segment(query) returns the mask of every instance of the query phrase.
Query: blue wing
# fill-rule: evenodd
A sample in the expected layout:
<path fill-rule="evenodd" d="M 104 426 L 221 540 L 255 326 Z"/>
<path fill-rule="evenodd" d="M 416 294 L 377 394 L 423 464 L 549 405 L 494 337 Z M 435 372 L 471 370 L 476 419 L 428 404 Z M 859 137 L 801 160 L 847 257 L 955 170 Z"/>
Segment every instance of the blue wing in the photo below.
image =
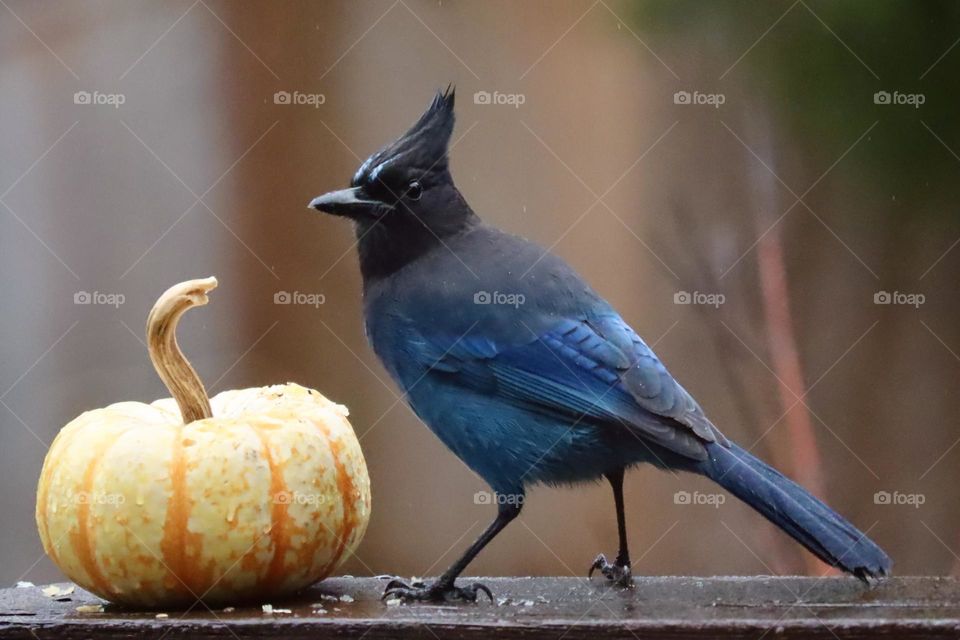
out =
<path fill-rule="evenodd" d="M 470 332 L 459 339 L 441 340 L 424 339 L 418 352 L 431 372 L 450 377 L 455 383 L 488 393 L 494 393 L 505 400 L 538 411 L 560 414 L 573 422 L 587 420 L 596 423 L 620 425 L 673 451 L 697 459 L 705 458 L 704 442 L 727 441 L 706 417 L 694 399 L 675 380 L 645 342 L 614 312 L 610 312 L 544 323 L 549 329 L 536 331 L 526 324 L 530 340 L 499 345 L 495 339 Z"/>

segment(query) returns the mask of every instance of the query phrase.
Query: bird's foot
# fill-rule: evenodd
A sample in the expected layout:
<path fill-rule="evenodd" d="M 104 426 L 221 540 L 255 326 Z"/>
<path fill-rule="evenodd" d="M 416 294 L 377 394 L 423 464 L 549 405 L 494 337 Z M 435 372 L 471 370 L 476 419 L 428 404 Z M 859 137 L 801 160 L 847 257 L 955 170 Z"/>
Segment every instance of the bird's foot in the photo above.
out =
<path fill-rule="evenodd" d="M 476 602 L 479 594 L 483 593 L 493 602 L 492 591 L 482 583 L 474 583 L 464 587 L 457 587 L 453 582 L 443 583 L 439 581 L 429 584 L 422 582 L 415 582 L 408 584 L 398 579 L 393 579 L 387 585 L 383 594 L 382 599 L 396 598 L 405 601 L 432 602 Z"/>
<path fill-rule="evenodd" d="M 588 578 L 592 577 L 594 571 L 599 570 L 605 577 L 609 581 L 617 586 L 626 587 L 632 587 L 633 583 L 631 569 L 629 561 L 624 563 L 619 560 L 612 564 L 608 562 L 605 556 L 601 553 L 595 559 L 589 570 Z"/>

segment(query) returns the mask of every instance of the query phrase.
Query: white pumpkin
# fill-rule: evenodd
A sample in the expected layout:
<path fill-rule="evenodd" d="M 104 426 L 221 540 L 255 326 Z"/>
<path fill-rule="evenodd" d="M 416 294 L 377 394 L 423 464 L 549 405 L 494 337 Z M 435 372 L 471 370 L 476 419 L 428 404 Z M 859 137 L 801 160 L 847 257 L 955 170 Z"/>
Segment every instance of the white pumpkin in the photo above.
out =
<path fill-rule="evenodd" d="M 294 384 L 226 391 L 208 401 L 201 382 L 178 348 L 174 333 L 179 316 L 189 307 L 207 303 L 206 293 L 216 286 L 215 278 L 176 284 L 161 297 L 148 319 L 148 343 L 155 366 L 174 397 L 150 403 L 122 402 L 84 413 L 62 429 L 47 454 L 39 482 L 36 516 L 43 547 L 56 565 L 75 583 L 106 599 L 130 605 L 153 607 L 190 604 L 199 599 L 219 603 L 255 599 L 269 601 L 300 589 L 329 575 L 359 545 L 370 516 L 370 485 L 364 458 L 344 407 L 330 401 L 316 391 Z"/>

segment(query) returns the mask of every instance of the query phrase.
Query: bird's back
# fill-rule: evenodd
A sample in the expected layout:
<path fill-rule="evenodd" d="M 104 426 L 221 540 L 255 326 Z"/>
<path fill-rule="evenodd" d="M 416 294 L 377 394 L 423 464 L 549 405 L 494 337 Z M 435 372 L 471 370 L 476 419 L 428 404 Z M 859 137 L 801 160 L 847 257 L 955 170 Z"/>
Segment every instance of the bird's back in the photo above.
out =
<path fill-rule="evenodd" d="M 366 284 L 364 303 L 366 332 L 375 350 L 389 368 L 404 348 L 396 342 L 414 339 L 413 334 L 418 333 L 453 340 L 470 335 L 481 335 L 503 348 L 535 339 L 563 317 L 592 314 L 610 307 L 564 261 L 532 242 L 481 223 L 444 241 L 432 250 L 388 277 Z"/>

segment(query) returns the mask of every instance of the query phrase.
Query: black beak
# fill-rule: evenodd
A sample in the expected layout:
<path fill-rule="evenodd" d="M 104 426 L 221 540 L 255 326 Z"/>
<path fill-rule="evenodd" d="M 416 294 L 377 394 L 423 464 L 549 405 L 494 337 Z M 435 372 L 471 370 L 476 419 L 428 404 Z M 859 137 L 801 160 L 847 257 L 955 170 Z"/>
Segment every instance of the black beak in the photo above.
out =
<path fill-rule="evenodd" d="M 367 199 L 360 186 L 326 193 L 313 199 L 308 206 L 319 211 L 334 215 L 355 218 L 365 215 L 369 215 L 383 204 L 379 201 Z"/>

